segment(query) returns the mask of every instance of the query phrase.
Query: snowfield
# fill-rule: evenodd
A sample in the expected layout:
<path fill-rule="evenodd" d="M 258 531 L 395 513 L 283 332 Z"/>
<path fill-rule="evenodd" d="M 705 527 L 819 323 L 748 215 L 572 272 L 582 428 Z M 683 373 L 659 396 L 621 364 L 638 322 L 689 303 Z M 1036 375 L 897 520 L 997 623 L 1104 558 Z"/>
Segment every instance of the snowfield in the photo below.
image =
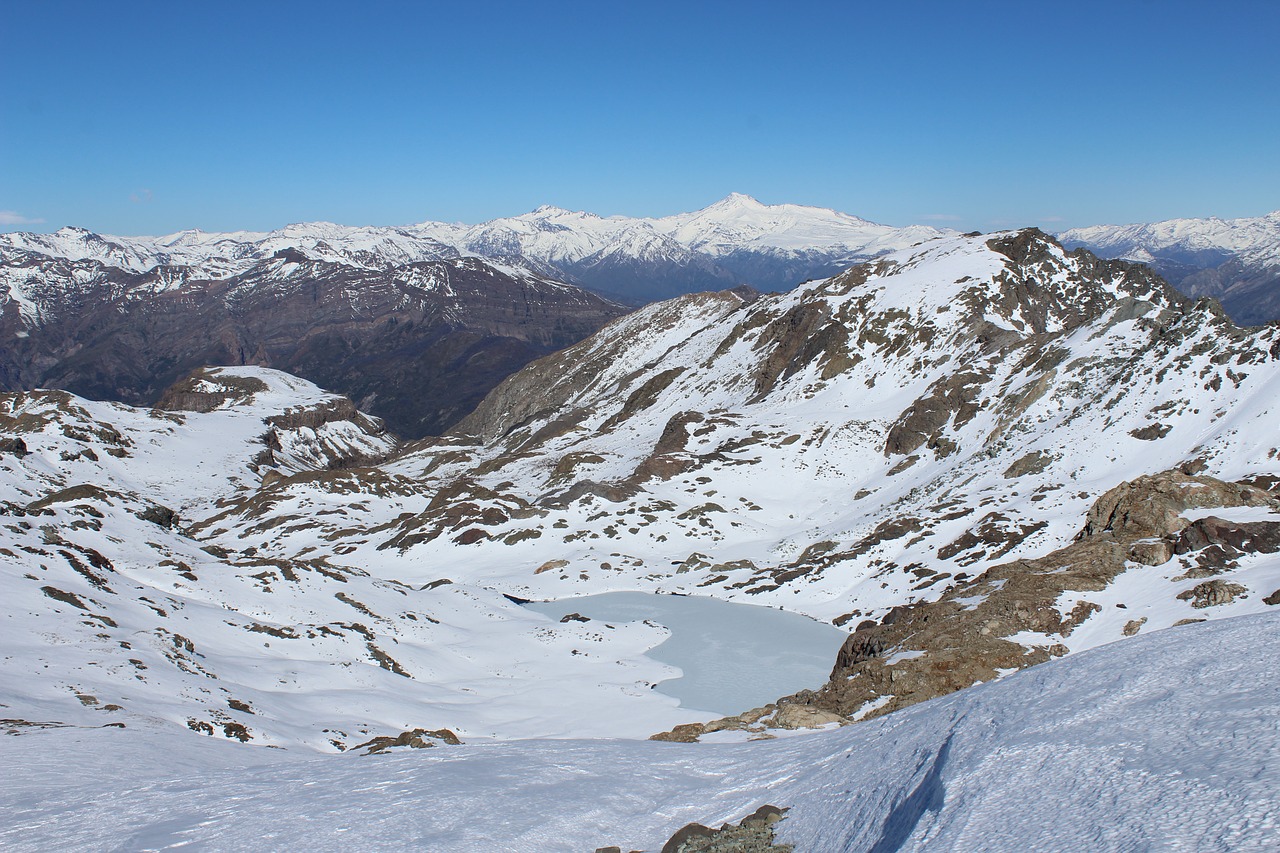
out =
<path fill-rule="evenodd" d="M 766 742 L 712 745 L 613 741 L 520 741 L 457 746 L 373 756 L 322 756 L 242 747 L 168 729 L 53 728 L 0 739 L 6 783 L 0 791 L 0 843 L 6 850 L 276 850 L 589 851 L 606 844 L 655 852 L 684 823 L 736 821 L 766 803 L 790 809 L 777 834 L 798 851 L 950 851 L 1107 850 L 1265 851 L 1280 845 L 1280 614 L 1265 614 L 1181 627 L 1106 646 L 882 718 L 836 731 Z"/>

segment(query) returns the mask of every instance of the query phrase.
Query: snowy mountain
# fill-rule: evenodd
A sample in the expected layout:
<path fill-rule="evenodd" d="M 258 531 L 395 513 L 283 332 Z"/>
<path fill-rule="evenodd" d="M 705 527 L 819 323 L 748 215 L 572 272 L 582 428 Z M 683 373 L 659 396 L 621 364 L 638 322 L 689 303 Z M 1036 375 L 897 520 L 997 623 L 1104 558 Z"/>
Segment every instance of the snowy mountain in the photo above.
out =
<path fill-rule="evenodd" d="M 834 273 L 855 261 L 940 235 L 935 229 L 894 229 L 827 210 L 790 205 L 768 206 L 737 194 L 696 213 L 657 219 L 608 218 L 545 207 L 528 214 L 470 226 L 430 222 L 398 228 L 348 227 L 323 222 L 293 225 L 269 233 L 185 231 L 162 237 L 112 237 L 68 227 L 49 234 L 0 234 L 0 389 L 52 387 L 137 405 L 151 404 L 165 387 L 193 369 L 214 364 L 255 364 L 286 370 L 351 397 L 407 438 L 439 434 L 471 410 L 498 381 L 538 356 L 577 342 L 626 309 L 620 304 L 566 283 L 585 285 L 634 304 L 694 291 L 728 289 L 747 282 L 766 289 L 786 289 L 807 278 Z"/>
<path fill-rule="evenodd" d="M 81 528 L 86 518 L 111 517 L 127 532 L 149 488 L 117 473 L 109 436 L 164 446 L 148 413 L 104 407 L 96 428 L 82 415 L 20 415 L 41 398 L 13 397 L 15 423 L 30 424 L 24 458 L 7 459 L 14 511 L 56 513 L 59 520 L 27 525 L 9 563 L 34 612 L 54 625 L 81 610 L 39 591 L 43 584 L 73 595 L 120 626 L 115 600 L 44 545 L 45 529 L 125 570 L 129 583 L 94 574 L 128 600 L 150 599 L 167 617 L 136 606 L 126 634 L 172 632 L 192 640 L 210 671 L 238 670 L 238 639 L 258 620 L 288 660 L 331 640 L 340 661 L 363 655 L 367 674 L 422 685 L 411 706 L 369 704 L 355 717 L 329 718 L 329 700 L 284 714 L 266 683 L 251 678 L 233 698 L 260 711 L 234 720 L 263 742 L 352 745 L 359 733 L 449 728 L 467 737 L 592 733 L 642 734 L 714 716 L 676 709 L 647 688 L 662 678 L 642 654 L 663 635 L 641 623 L 602 629 L 591 620 L 554 629 L 504 598 L 545 599 L 621 590 L 695 594 L 795 611 L 854 631 L 837 664 L 864 674 L 855 691 L 828 689 L 795 696 L 793 703 L 849 718 L 882 713 L 1030 664 L 1188 620 L 1266 611 L 1280 580 L 1269 554 L 1280 507 L 1274 494 L 1280 329 L 1238 330 L 1209 302 L 1190 304 L 1143 267 L 1067 252 L 1038 231 L 937 240 L 794 290 L 749 301 L 729 292 L 688 296 L 623 316 L 583 343 L 529 365 L 503 383 L 452 433 L 352 467 L 264 476 L 222 491 L 165 541 Z M 120 659 L 102 672 L 63 662 L 45 678 L 114 705 L 131 676 L 130 651 L 91 651 L 94 660 Z M 511 711 L 533 701 L 516 684 L 540 685 L 562 666 L 600 686 L 574 695 L 575 716 Z M 185 595 L 244 615 L 245 622 L 186 622 L 164 571 L 129 567 L 162 545 L 146 566 L 185 563 L 198 580 Z M 212 723 L 228 713 L 202 676 L 169 666 L 152 675 L 188 685 L 168 718 Z M 448 670 L 433 650 L 441 642 L 465 645 L 474 670 Z M 1162 510 L 1125 526 L 1106 522 L 1118 507 L 1153 502 Z M 940 615 L 955 631 L 902 633 L 901 626 Z M 334 675 L 314 675 L 293 688 L 324 698 Z M 104 491 L 64 503 L 49 496 L 78 483 Z M 66 629 L 92 638 L 99 622 Z M 69 397 L 70 412 L 92 410 Z M 474 701 L 456 698 L 463 682 Z"/>
<path fill-rule="evenodd" d="M 1268 642 L 1280 593 L 1280 326 L 1238 329 L 1210 299 L 1192 303 L 1143 266 L 1069 250 L 1037 230 L 932 239 L 783 293 L 704 292 L 646 306 L 508 377 L 447 435 L 397 446 L 351 404 L 292 377 L 255 367 L 200 373 L 163 395 L 163 410 L 90 402 L 60 391 L 0 396 L 0 579 L 12 626 L 0 662 L 5 724 L 26 744 L 117 737 L 104 725 L 183 754 L 181 735 L 287 748 L 290 756 L 262 760 L 264 781 L 302 772 L 298 752 L 431 747 L 429 767 L 462 810 L 497 772 L 514 799 L 456 832 L 457 848 L 580 849 L 584 843 L 656 844 L 688 821 L 738 820 L 766 803 L 791 809 L 776 832 L 811 849 L 894 849 L 939 838 L 964 848 L 970 830 L 1008 820 L 1007 796 L 1067 750 L 1060 777 L 1073 779 L 1107 755 L 1112 772 L 1071 803 L 1090 814 L 1100 790 L 1124 790 L 1124 816 L 1056 822 L 1029 816 L 987 846 L 1013 848 L 1025 837 L 1093 838 L 1110 821 L 1125 838 L 1175 839 L 1192 847 L 1225 827 L 1191 816 L 1168 836 L 1135 835 L 1134 802 L 1169 803 L 1190 784 L 1245 848 L 1275 835 L 1262 804 L 1276 787 L 1234 747 L 1209 785 L 1200 751 L 1169 760 L 1199 735 L 1181 733 L 1190 694 L 1170 695 L 1168 669 L 1134 681 L 1153 649 L 1170 648 L 1168 666 L 1207 666 L 1206 685 L 1261 675 L 1215 700 L 1239 722 L 1277 701 L 1265 658 L 1230 643 Z M 657 620 L 592 617 L 590 595 L 617 591 L 708 597 L 767 612 L 781 608 L 848 631 L 827 681 L 734 714 L 680 705 L 660 689 L 677 672 L 647 654 L 673 632 Z M 574 785 L 632 804 L 601 812 L 563 839 L 548 834 L 546 785 Z M 218 820 L 162 827 L 143 817 L 162 794 L 144 772 L 127 784 L 147 792 L 115 828 L 151 845 L 165 833 L 240 832 Z M 38 778 L 58 794 L 24 824 L 32 833 L 61 813 L 89 845 L 97 813 L 81 792 Z M 728 745 L 488 743 L 528 738 L 636 738 L 731 743 L 786 736 L 808 728 L 842 729 L 779 742 Z M 601 782 L 622 765 L 651 771 L 673 793 L 656 804 L 647 783 Z M 196 774 L 237 763 L 203 742 L 183 757 Z M 562 620 L 520 605 L 526 599 L 572 599 Z M 1051 732 L 1107 733 L 1102 753 Z M 218 790 L 248 798 L 243 772 L 227 770 Z M 780 661 L 791 637 L 760 633 Z M 965 689 L 1034 666 L 1031 672 L 975 693 Z M 1120 642 L 1098 658 L 1099 676 L 1081 653 Z M 415 825 L 431 847 L 437 813 Z M 1141 742 L 1122 714 L 1144 712 Z"/>
<path fill-rule="evenodd" d="M 323 222 L 291 225 L 277 231 L 214 233 L 185 231 L 163 237 L 113 238 L 70 227 L 48 234 L 0 234 L 0 256 L 19 251 L 68 260 L 90 260 L 138 274 L 160 267 L 192 267 L 200 278 L 223 279 L 240 274 L 283 251 L 294 251 L 313 261 L 325 261 L 364 270 L 387 270 L 404 265 L 474 256 L 645 302 L 689 292 L 748 284 L 767 290 L 788 289 L 803 279 L 828 275 L 857 261 L 945 234 L 929 227 L 892 228 L 826 209 L 792 205 L 764 205 L 746 195 L 734 194 L 700 211 L 661 218 L 604 217 L 545 206 L 525 215 L 497 219 L 472 226 L 434 222 L 401 227 L 347 227 Z"/>
<path fill-rule="evenodd" d="M 1154 223 L 1119 226 L 1104 225 L 1070 230 L 1060 236 L 1066 246 L 1084 246 L 1105 257 L 1125 258 L 1149 264 L 1191 297 L 1211 296 L 1221 301 L 1229 314 L 1241 324 L 1252 325 L 1280 319 L 1280 210 L 1263 217 L 1232 219 L 1177 219 Z"/>

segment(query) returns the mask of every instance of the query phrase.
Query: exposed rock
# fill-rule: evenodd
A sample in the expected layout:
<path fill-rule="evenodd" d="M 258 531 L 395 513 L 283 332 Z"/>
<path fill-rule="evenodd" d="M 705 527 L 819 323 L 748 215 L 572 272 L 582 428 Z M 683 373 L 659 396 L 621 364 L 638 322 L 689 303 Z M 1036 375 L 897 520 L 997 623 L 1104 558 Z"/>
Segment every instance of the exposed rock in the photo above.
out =
<path fill-rule="evenodd" d="M 1222 546 L 1230 552 L 1249 552 L 1274 553 L 1280 550 L 1280 522 L 1261 521 L 1253 522 L 1231 522 L 1211 516 L 1193 521 L 1180 532 L 1174 544 L 1174 553 L 1181 554 L 1201 550 L 1213 545 Z M 1267 505 L 1260 502 L 1254 505 Z"/>
<path fill-rule="evenodd" d="M 849 721 L 841 715 L 827 711 L 812 705 L 802 704 L 785 704 L 779 708 L 773 718 L 771 727 L 786 729 L 809 729 L 820 728 L 833 723 L 845 724 Z"/>
<path fill-rule="evenodd" d="M 20 459 L 28 455 L 29 451 L 25 442 L 21 437 L 5 437 L 0 439 L 0 453 L 9 453 Z"/>
<path fill-rule="evenodd" d="M 846 726 L 850 721 L 845 717 L 793 697 L 793 700 L 781 705 L 770 704 L 737 714 L 705 722 L 679 725 L 668 731 L 650 736 L 651 740 L 688 743 L 697 742 L 704 735 L 720 731 L 744 731 L 755 735 L 757 740 L 773 736 L 768 734 L 769 729 L 784 729 L 788 730 L 821 728 L 834 723 Z M 817 695 L 808 690 L 808 696 Z"/>
<path fill-rule="evenodd" d="M 1003 476 L 1007 479 L 1017 478 L 1025 475 L 1041 473 L 1051 465 L 1055 458 L 1053 454 L 1042 451 L 1035 451 L 1024 456 L 1016 461 L 1004 472 Z"/>
<path fill-rule="evenodd" d="M 689 427 L 705 421 L 706 417 L 703 413 L 695 411 L 679 412 L 670 418 L 650 455 L 635 469 L 634 478 L 640 481 L 649 479 L 668 480 L 692 467 L 696 459 L 684 452 L 690 438 Z"/>
<path fill-rule="evenodd" d="M 1162 565 L 1174 557 L 1174 544 L 1166 539 L 1143 539 L 1131 544 L 1128 554 L 1128 560 L 1146 565 Z"/>
<path fill-rule="evenodd" d="M 774 825 L 785 817 L 786 809 L 765 805 L 735 825 L 725 823 L 718 829 L 713 829 L 697 823 L 688 824 L 675 833 L 662 848 L 662 853 L 763 853 L 770 851 L 790 853 L 793 849 L 792 845 L 774 843 Z"/>
<path fill-rule="evenodd" d="M 879 623 L 865 622 L 844 642 L 828 684 L 804 701 L 842 716 L 876 716 L 997 677 L 1001 671 L 1026 667 L 1065 653 L 1066 648 L 1047 638 L 1044 644 L 1026 645 L 1007 639 L 1022 632 L 1064 638 L 1100 607 L 1082 598 L 1064 612 L 1057 605 L 1070 593 L 1102 590 L 1126 569 L 1127 561 L 1137 555 L 1152 560 L 1172 554 L 1178 541 L 1187 549 L 1213 547 L 1219 542 L 1260 550 L 1275 548 L 1268 521 L 1234 525 L 1212 517 L 1191 523 L 1181 515 L 1190 508 L 1249 506 L 1278 508 L 1272 495 L 1252 486 L 1172 471 L 1138 478 L 1108 491 L 1093 504 L 1074 543 L 1041 558 L 993 566 L 982 576 L 952 588 L 938 600 L 893 608 Z M 1199 608 L 1225 603 L 1246 591 L 1243 587 L 1218 580 L 1205 583 L 1183 595 Z M 1124 630 L 1138 632 L 1143 621 L 1135 619 Z"/>
<path fill-rule="evenodd" d="M 416 728 L 401 733 L 395 737 L 384 736 L 376 737 L 352 748 L 361 749 L 368 747 L 367 755 L 383 753 L 398 747 L 404 747 L 417 749 L 434 747 L 441 743 L 449 745 L 458 745 L 462 742 L 450 729 L 430 730 Z"/>
<path fill-rule="evenodd" d="M 201 367 L 167 388 L 155 404 L 155 408 L 165 411 L 187 411 L 201 413 L 211 412 L 228 405 L 243 405 L 250 402 L 255 394 L 268 391 L 268 385 L 256 377 L 217 374 Z"/>
<path fill-rule="evenodd" d="M 1189 600 L 1192 606 L 1199 609 L 1226 604 L 1230 603 L 1247 592 L 1246 588 L 1240 584 L 1230 583 L 1220 580 L 1211 580 L 1196 586 L 1192 589 L 1177 595 L 1178 600 Z"/>
<path fill-rule="evenodd" d="M 949 455 L 955 445 L 943 444 L 943 432 L 949 426 L 959 428 L 973 418 L 981 407 L 977 395 L 987 377 L 966 371 L 948 375 L 933 386 L 926 395 L 917 400 L 901 414 L 887 434 L 885 449 L 885 455 L 910 455 L 923 446 L 934 449 L 939 457 Z"/>
<path fill-rule="evenodd" d="M 1123 632 L 1124 636 L 1129 637 L 1133 636 L 1139 633 L 1143 625 L 1149 620 L 1146 616 L 1141 618 L 1127 622 L 1123 628 Z"/>
<path fill-rule="evenodd" d="M 1141 440 L 1153 441 L 1162 438 L 1170 432 L 1171 427 L 1164 424 L 1156 423 L 1140 428 L 1131 430 L 1130 435 Z"/>
<path fill-rule="evenodd" d="M 707 731 L 703 723 L 679 724 L 669 731 L 660 733 L 650 736 L 649 740 L 688 743 L 697 742 L 698 738 Z"/>
<path fill-rule="evenodd" d="M 180 521 L 178 514 L 170 508 L 157 504 L 153 504 L 136 514 L 139 519 L 169 529 L 176 527 Z"/>

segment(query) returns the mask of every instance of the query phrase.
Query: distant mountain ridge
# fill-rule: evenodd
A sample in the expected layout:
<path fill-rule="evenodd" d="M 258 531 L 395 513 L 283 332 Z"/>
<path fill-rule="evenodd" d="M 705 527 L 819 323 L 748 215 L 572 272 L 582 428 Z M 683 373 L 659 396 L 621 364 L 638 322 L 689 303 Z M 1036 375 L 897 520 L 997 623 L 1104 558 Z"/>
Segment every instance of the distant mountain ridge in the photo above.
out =
<path fill-rule="evenodd" d="M 1152 266 L 1185 294 L 1193 297 L 1210 296 L 1219 300 L 1234 320 L 1245 325 L 1256 325 L 1280 318 L 1280 209 L 1262 217 L 1227 219 L 1176 219 L 1147 224 L 1103 225 L 1068 230 L 1059 235 L 1065 246 L 1082 246 L 1102 256 L 1137 261 Z"/>
<path fill-rule="evenodd" d="M 403 227 L 349 227 L 324 222 L 297 224 L 269 232 L 181 232 L 159 237 L 117 237 L 68 226 L 49 234 L 0 234 L 0 391 L 55 387 L 96 398 L 146 405 L 178 378 L 207 365 L 255 365 L 286 370 L 347 395 L 406 439 L 439 434 L 465 416 L 497 383 L 533 359 L 576 343 L 632 306 L 697 291 L 731 289 L 745 283 L 767 290 L 788 289 L 804 280 L 831 275 L 859 261 L 944 234 L 926 226 L 898 229 L 830 210 L 794 205 L 767 205 L 736 193 L 700 211 L 656 219 L 608 217 L 544 206 L 528 214 L 472 225 L 427 222 Z"/>
<path fill-rule="evenodd" d="M 789 289 L 803 279 L 828 276 L 860 261 L 952 232 L 925 226 L 891 227 L 827 209 L 790 204 L 766 205 L 748 196 L 735 193 L 701 210 L 659 218 L 604 217 L 544 205 L 531 213 L 470 225 L 430 222 L 399 227 L 343 226 L 325 222 L 295 224 L 270 232 L 203 232 L 191 229 L 160 237 L 116 237 L 68 227 L 49 234 L 16 233 L 0 235 L 0 252 L 20 250 L 71 260 L 91 260 L 140 274 L 161 266 L 194 267 L 203 278 L 220 279 L 237 275 L 282 250 L 296 251 L 310 259 L 370 270 L 385 270 L 405 264 L 476 256 L 641 302 L 746 283 L 765 290 Z"/>

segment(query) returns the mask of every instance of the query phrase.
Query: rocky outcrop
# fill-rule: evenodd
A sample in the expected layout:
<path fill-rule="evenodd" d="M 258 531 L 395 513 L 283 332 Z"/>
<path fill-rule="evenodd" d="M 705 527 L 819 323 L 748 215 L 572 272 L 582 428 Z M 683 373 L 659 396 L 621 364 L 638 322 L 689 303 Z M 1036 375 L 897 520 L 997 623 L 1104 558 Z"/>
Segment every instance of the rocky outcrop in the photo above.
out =
<path fill-rule="evenodd" d="M 740 731 L 748 733 L 752 739 L 768 739 L 774 737 L 768 730 L 820 729 L 832 725 L 847 725 L 849 721 L 846 717 L 805 702 L 796 696 L 731 716 L 705 722 L 678 725 L 671 730 L 652 735 L 651 740 L 671 742 L 698 742 L 703 735 L 723 731 Z"/>
<path fill-rule="evenodd" d="M 697 823 L 691 823 L 680 829 L 662 848 L 662 853 L 765 853 L 770 850 L 779 853 L 791 853 L 793 846 L 785 844 L 775 844 L 774 825 L 785 817 L 786 809 L 767 804 L 735 825 L 726 823 L 716 830 Z"/>
<path fill-rule="evenodd" d="M 267 383 L 252 376 L 222 375 L 201 367 L 166 389 L 155 404 L 155 408 L 164 411 L 186 411 L 202 413 L 214 411 L 229 405 L 241 405 L 249 403 L 255 394 L 268 391 Z"/>
<path fill-rule="evenodd" d="M 449 745 L 460 745 L 461 741 L 454 732 L 448 729 L 430 730 L 417 728 L 403 732 L 396 736 L 380 736 L 357 745 L 353 749 L 367 749 L 366 755 L 381 754 L 400 747 L 418 749 L 434 747 L 441 743 Z"/>
<path fill-rule="evenodd" d="M 940 600 L 893 608 L 878 622 L 864 621 L 842 645 L 830 681 L 819 691 L 800 694 L 793 698 L 840 715 L 864 718 L 885 714 L 1066 653 L 1060 642 L 1100 608 L 1082 597 L 1064 608 L 1069 593 L 1101 591 L 1125 571 L 1129 563 L 1160 564 L 1179 554 L 1194 554 L 1197 571 L 1215 573 L 1245 551 L 1280 551 L 1280 522 L 1231 522 L 1212 517 L 1189 521 L 1182 515 L 1189 510 L 1223 507 L 1261 507 L 1280 510 L 1280 501 L 1266 491 L 1252 485 L 1171 471 L 1126 482 L 1102 495 L 1091 508 L 1074 543 L 1044 557 L 996 565 L 980 577 L 952 588 Z M 1239 584 L 1214 579 L 1177 596 L 1199 609 L 1226 604 L 1247 591 Z M 1123 633 L 1136 635 L 1143 622 L 1130 622 Z M 1044 637 L 1042 642 L 1014 639 L 1017 635 Z"/>
<path fill-rule="evenodd" d="M 724 823 L 717 829 L 694 823 L 687 824 L 675 833 L 662 847 L 661 853 L 790 853 L 793 849 L 792 845 L 775 843 L 774 826 L 783 819 L 788 809 L 766 804 L 736 824 Z M 595 853 L 622 853 L 622 848 L 615 846 L 597 848 Z"/>

